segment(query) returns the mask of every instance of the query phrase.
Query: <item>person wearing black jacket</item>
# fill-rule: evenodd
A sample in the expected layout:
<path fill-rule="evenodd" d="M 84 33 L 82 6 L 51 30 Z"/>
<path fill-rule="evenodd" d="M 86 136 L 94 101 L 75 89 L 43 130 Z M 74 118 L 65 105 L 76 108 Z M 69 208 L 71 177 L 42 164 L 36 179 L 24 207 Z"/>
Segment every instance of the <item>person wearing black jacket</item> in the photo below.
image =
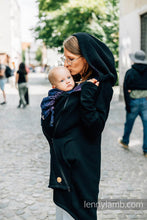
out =
<path fill-rule="evenodd" d="M 145 60 L 145 55 L 144 51 L 140 50 L 134 54 L 130 54 L 130 58 L 134 63 L 132 66 L 126 73 L 123 86 L 124 96 L 126 108 L 126 120 L 124 128 L 124 133 L 122 139 L 120 139 L 120 143 L 124 148 L 128 148 L 129 140 L 130 136 L 135 120 L 138 115 L 140 116 L 143 124 L 143 133 L 144 131 L 143 140 L 143 152 L 145 157 L 147 157 L 147 60 Z"/>
<path fill-rule="evenodd" d="M 27 92 L 27 86 L 28 78 L 26 68 L 24 63 L 20 63 L 19 66 L 19 68 L 16 75 L 15 80 L 15 82 L 16 88 L 18 83 L 19 98 L 20 96 L 19 105 L 18 104 L 17 108 L 21 108 L 21 106 L 22 104 L 24 109 L 25 108 L 27 104 L 25 97 L 25 96 Z"/>
<path fill-rule="evenodd" d="M 55 102 L 54 117 L 54 125 L 52 131 L 50 128 L 50 114 L 45 120 L 41 119 L 43 132 L 47 139 L 50 145 L 51 160 L 50 165 L 50 174 L 49 187 L 53 188 L 53 199 L 56 205 L 67 212 L 76 220 L 97 220 L 97 210 L 100 175 L 101 153 L 101 135 L 105 125 L 108 115 L 113 92 L 112 87 L 115 83 L 117 78 L 113 55 L 107 46 L 96 38 L 89 34 L 85 33 L 77 33 L 64 40 L 64 66 L 67 67 L 76 82 L 82 83 L 81 87 L 81 91 L 76 91 L 69 94 L 65 93 L 61 94 L 60 98 Z M 100 84 L 97 86 L 97 82 Z"/>

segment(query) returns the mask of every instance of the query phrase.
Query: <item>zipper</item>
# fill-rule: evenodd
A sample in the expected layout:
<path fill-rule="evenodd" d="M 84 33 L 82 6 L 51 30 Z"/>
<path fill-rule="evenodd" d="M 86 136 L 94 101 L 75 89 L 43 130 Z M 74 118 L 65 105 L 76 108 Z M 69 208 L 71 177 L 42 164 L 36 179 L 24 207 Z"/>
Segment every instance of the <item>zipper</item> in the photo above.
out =
<path fill-rule="evenodd" d="M 57 122 L 54 130 L 54 135 L 56 131 L 60 121 L 61 121 L 61 118 L 64 111 L 67 105 L 69 98 L 69 96 L 68 96 L 64 104 L 63 109 L 60 115 L 60 117 Z M 69 187 L 68 182 L 64 173 L 61 167 L 59 165 L 59 169 L 63 178 L 68 190 L 69 193 L 70 191 L 70 185 Z M 59 161 L 58 158 L 57 154 L 54 147 L 53 146 L 53 150 L 55 154 L 55 156 L 57 160 L 58 161 Z M 53 139 L 52 142 L 53 144 Z"/>
<path fill-rule="evenodd" d="M 69 98 L 69 96 L 68 96 L 64 104 L 62 112 L 61 111 L 60 117 L 57 122 L 55 126 L 54 133 L 55 134 L 56 131 L 60 121 L 61 121 L 61 117 L 67 105 Z M 54 136 L 55 135 L 53 135 L 53 136 Z"/>

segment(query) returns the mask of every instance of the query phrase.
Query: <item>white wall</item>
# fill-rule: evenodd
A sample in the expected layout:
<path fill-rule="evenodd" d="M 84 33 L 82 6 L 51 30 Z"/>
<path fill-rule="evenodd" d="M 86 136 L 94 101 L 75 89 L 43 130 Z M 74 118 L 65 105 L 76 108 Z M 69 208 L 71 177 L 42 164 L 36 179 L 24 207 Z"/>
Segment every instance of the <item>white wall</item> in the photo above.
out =
<path fill-rule="evenodd" d="M 146 12 L 147 12 L 147 4 L 144 4 L 146 5 L 140 7 L 133 10 L 129 13 L 125 13 L 121 14 L 121 12 L 120 13 L 120 29 L 119 34 L 120 38 L 119 43 L 119 75 L 120 95 L 120 99 L 122 98 L 123 94 L 123 84 L 124 76 L 126 72 L 131 66 L 131 61 L 129 57 L 129 53 L 133 53 L 141 48 L 141 31 L 140 16 Z M 124 0 L 121 0 L 120 3 L 120 11 L 121 11 L 121 2 Z M 133 0 L 132 3 L 133 5 Z"/>
<path fill-rule="evenodd" d="M 0 53 L 7 53 L 9 56 L 10 52 L 10 1 L 6 0 L 0 0 Z"/>
<path fill-rule="evenodd" d="M 20 9 L 17 0 L 0 0 L 0 53 L 5 53 L 9 55 L 11 59 L 11 62 L 15 62 L 17 66 L 21 59 L 21 46 L 20 27 Z"/>
<path fill-rule="evenodd" d="M 11 43 L 11 61 L 15 62 L 18 67 L 19 62 L 20 64 L 21 58 L 21 34 L 20 27 L 21 29 L 20 18 L 20 8 L 18 4 L 17 0 L 9 0 L 10 2 L 10 7 L 11 9 L 10 14 L 11 18 L 10 21 Z"/>

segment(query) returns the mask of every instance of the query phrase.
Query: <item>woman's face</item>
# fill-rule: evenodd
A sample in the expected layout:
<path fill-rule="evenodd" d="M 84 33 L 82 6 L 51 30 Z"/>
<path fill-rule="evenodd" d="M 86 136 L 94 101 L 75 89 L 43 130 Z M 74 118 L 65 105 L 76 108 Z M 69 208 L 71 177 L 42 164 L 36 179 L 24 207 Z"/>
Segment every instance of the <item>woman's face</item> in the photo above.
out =
<path fill-rule="evenodd" d="M 76 55 L 70 52 L 64 47 L 64 54 L 66 61 L 65 59 L 64 66 L 67 67 L 71 74 L 72 76 L 73 74 L 73 76 L 78 74 L 82 75 L 84 70 L 85 70 L 86 64 L 87 66 L 87 63 L 84 57 L 79 56 L 81 55 Z"/>

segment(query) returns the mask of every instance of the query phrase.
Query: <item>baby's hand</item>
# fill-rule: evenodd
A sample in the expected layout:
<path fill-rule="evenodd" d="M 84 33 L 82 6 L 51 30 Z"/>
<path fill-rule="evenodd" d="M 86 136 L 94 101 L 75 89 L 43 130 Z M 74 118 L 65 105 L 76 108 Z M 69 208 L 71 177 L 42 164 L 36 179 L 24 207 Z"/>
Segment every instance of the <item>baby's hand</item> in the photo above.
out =
<path fill-rule="evenodd" d="M 87 80 L 87 82 L 91 82 L 95 84 L 97 86 L 99 86 L 99 83 L 95 78 L 91 78 L 93 79 Z"/>

